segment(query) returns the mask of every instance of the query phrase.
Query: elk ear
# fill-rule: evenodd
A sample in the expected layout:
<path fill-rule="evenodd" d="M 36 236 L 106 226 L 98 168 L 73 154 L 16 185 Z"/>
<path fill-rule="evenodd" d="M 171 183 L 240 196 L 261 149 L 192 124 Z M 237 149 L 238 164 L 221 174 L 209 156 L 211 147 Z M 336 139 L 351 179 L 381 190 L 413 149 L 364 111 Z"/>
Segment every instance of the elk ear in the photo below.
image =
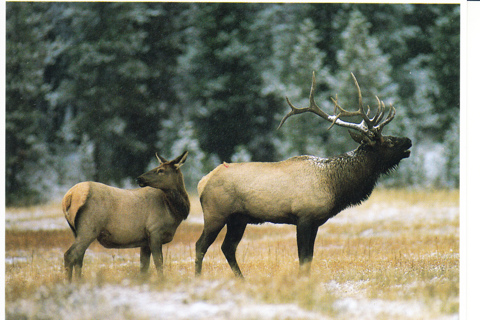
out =
<path fill-rule="evenodd" d="M 184 153 L 176 158 L 177 159 L 172 160 L 172 162 L 176 168 L 177 169 L 179 169 L 184 163 L 187 157 L 188 153 L 188 151 L 184 151 Z"/>
<path fill-rule="evenodd" d="M 375 144 L 375 142 L 365 135 L 361 133 L 359 133 L 355 131 L 348 130 L 349 133 L 352 139 L 356 142 L 360 144 L 364 144 L 371 145 L 371 146 Z"/>
<path fill-rule="evenodd" d="M 360 144 L 363 142 L 364 138 L 364 136 L 362 134 L 355 131 L 348 130 L 349 133 L 352 139 L 356 142 Z"/>
<path fill-rule="evenodd" d="M 158 153 L 154 154 L 156 155 L 156 157 L 160 164 L 162 164 L 166 162 L 168 162 L 168 160 L 158 155 Z"/>

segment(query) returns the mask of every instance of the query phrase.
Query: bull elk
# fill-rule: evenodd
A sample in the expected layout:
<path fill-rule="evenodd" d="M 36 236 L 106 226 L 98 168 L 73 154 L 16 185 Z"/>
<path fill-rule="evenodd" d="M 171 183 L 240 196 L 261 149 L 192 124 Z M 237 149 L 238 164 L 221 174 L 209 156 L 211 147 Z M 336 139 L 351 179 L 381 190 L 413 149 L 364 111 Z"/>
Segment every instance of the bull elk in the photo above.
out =
<path fill-rule="evenodd" d="M 74 234 L 75 240 L 73 244 L 64 255 L 64 259 L 67 278 L 71 281 L 74 267 L 76 279 L 80 278 L 84 255 L 87 248 L 96 238 L 105 248 L 129 248 L 140 247 L 140 270 L 143 275 L 147 272 L 150 264 L 150 258 L 152 254 L 158 275 L 163 275 L 163 264 L 162 245 L 171 241 L 180 222 L 188 217 L 190 205 L 183 178 L 180 168 L 185 162 L 187 155 L 187 151 L 173 160 L 169 161 L 162 157 L 156 156 L 161 165 L 137 177 L 137 182 L 141 188 L 129 190 L 117 188 L 95 182 L 81 182 L 72 187 L 65 195 L 62 201 L 62 206 L 66 219 Z"/>
<path fill-rule="evenodd" d="M 227 232 L 221 248 L 234 274 L 243 277 L 236 259 L 236 250 L 247 225 L 266 222 L 290 224 L 296 225 L 298 254 L 301 273 L 309 273 L 314 250 L 314 244 L 318 229 L 324 223 L 347 207 L 359 204 L 370 196 L 379 176 L 387 174 L 396 167 L 403 158 L 409 158 L 412 141 L 407 137 L 382 136 L 382 129 L 395 118 L 395 109 L 391 105 L 387 114 L 385 104 L 377 98 L 378 106 L 376 113 L 370 118 L 370 107 L 366 113 L 362 103 L 362 94 L 356 79 L 352 73 L 358 93 L 359 106 L 357 111 L 347 111 L 338 104 L 338 99 L 332 99 L 334 106 L 333 115 L 329 115 L 318 107 L 314 100 L 315 75 L 314 73 L 310 93 L 310 106 L 305 108 L 295 108 L 287 98 L 291 110 L 281 121 L 279 129 L 290 116 L 310 112 L 332 123 L 330 128 L 335 125 L 355 130 L 349 131 L 352 139 L 360 145 L 354 150 L 338 156 L 325 158 L 306 155 L 294 157 L 280 162 L 268 162 L 226 163 L 218 166 L 201 180 L 197 186 L 204 215 L 204 229 L 196 244 L 195 273 L 200 276 L 204 256 L 222 228 L 227 224 Z M 340 119 L 359 115 L 362 119 L 361 123 L 348 122 Z"/>

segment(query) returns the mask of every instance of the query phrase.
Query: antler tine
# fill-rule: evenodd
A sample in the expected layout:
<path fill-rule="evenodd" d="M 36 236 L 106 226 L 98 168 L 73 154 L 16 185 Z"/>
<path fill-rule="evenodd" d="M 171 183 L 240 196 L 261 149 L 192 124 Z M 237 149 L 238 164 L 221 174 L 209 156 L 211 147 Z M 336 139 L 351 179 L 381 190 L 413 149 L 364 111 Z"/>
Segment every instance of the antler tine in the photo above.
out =
<path fill-rule="evenodd" d="M 367 109 L 368 108 L 366 113 L 367 117 L 370 115 L 371 110 L 369 105 L 367 105 Z"/>
<path fill-rule="evenodd" d="M 365 114 L 364 112 L 363 105 L 363 101 L 360 87 L 356 78 L 353 73 L 352 71 L 351 74 L 351 75 L 355 83 L 356 88 L 357 88 L 359 104 L 359 110 L 357 110 L 363 114 Z"/>
<path fill-rule="evenodd" d="M 278 127 L 277 126 L 277 130 L 281 128 L 285 121 L 291 116 L 297 114 L 304 113 L 300 111 L 303 110 L 298 108 L 297 108 L 292 105 L 287 96 L 286 99 L 286 100 L 291 109 L 291 110 L 288 114 L 283 117 Z"/>
<path fill-rule="evenodd" d="M 338 99 L 334 100 L 333 98 L 332 100 L 335 104 L 334 112 L 335 114 L 338 108 L 341 112 L 335 117 L 339 118 L 341 116 L 361 116 L 364 121 L 369 129 L 372 127 L 372 120 L 367 116 L 370 112 L 370 107 L 368 106 L 367 105 L 368 109 L 366 114 L 363 105 L 363 100 L 360 87 L 357 80 L 355 76 L 352 71 L 351 75 L 355 83 L 356 89 L 357 87 L 358 99 L 359 103 L 358 101 L 359 106 L 358 110 L 354 111 L 348 111 L 344 109 L 340 106 L 338 104 Z"/>
<path fill-rule="evenodd" d="M 394 119 L 396 112 L 395 107 L 394 109 L 393 105 L 390 105 L 389 112 L 386 119 L 375 127 L 377 131 L 378 134 L 381 135 L 381 133 L 384 127 Z M 383 106 L 385 109 L 384 103 Z"/>
<path fill-rule="evenodd" d="M 377 102 L 378 104 L 377 111 L 374 117 L 371 121 L 373 125 L 375 125 L 377 124 L 383 119 L 384 115 L 385 106 L 383 102 L 376 95 Z"/>
<path fill-rule="evenodd" d="M 385 125 L 392 121 L 394 117 L 396 112 L 394 107 L 390 104 L 389 112 L 386 119 L 382 122 L 385 116 L 385 110 L 386 108 L 384 102 L 380 100 L 377 95 L 376 97 L 378 104 L 377 111 L 375 115 L 372 119 L 369 118 L 370 108 L 368 105 L 368 110 L 366 114 L 365 114 L 363 106 L 361 91 L 355 76 L 352 72 L 351 74 L 357 88 L 359 99 L 359 109 L 354 112 L 349 112 L 344 110 L 339 106 L 337 104 L 336 108 L 338 107 L 342 112 L 337 116 L 343 116 L 358 115 L 362 116 L 363 120 L 362 122 L 366 123 L 369 131 L 374 131 L 377 135 L 381 135 L 381 132 Z"/>
<path fill-rule="evenodd" d="M 389 111 L 387 117 L 383 120 L 385 116 L 385 103 L 378 98 L 378 96 L 376 96 L 376 97 L 378 104 L 377 112 L 375 116 L 371 121 L 373 126 L 371 129 L 373 131 L 378 135 L 381 135 L 381 132 L 385 126 L 386 125 L 390 122 L 392 121 L 395 116 L 396 112 L 395 108 L 391 105 L 389 107 Z"/>
<path fill-rule="evenodd" d="M 290 116 L 307 112 L 312 112 L 318 115 L 327 120 L 331 121 L 330 116 L 318 107 L 314 100 L 314 92 L 316 84 L 315 73 L 314 71 L 312 77 L 312 82 L 309 99 L 310 104 L 309 107 L 302 108 L 298 108 L 294 107 L 290 101 L 287 96 L 286 100 L 291 109 L 291 110 L 288 114 L 283 117 L 277 129 L 277 130 L 281 128 L 281 127 Z"/>

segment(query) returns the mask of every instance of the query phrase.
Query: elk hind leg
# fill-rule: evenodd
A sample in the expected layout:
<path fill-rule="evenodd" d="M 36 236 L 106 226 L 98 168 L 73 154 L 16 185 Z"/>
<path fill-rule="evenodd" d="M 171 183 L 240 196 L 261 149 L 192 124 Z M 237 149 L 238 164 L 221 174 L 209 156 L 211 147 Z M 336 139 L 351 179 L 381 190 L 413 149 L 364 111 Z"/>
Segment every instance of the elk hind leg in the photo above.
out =
<path fill-rule="evenodd" d="M 196 243 L 196 250 L 195 271 L 195 275 L 198 276 L 201 274 L 203 262 L 203 259 L 208 249 L 215 240 L 225 223 L 219 223 L 218 221 L 210 223 L 205 221 L 204 225 L 204 229 L 199 239 Z"/>
<path fill-rule="evenodd" d="M 239 218 L 233 219 L 227 222 L 227 232 L 223 243 L 221 248 L 232 270 L 237 277 L 244 278 L 236 260 L 236 251 L 237 247 L 243 236 L 247 223 L 243 221 Z"/>
<path fill-rule="evenodd" d="M 74 261 L 75 261 L 71 254 L 72 250 L 72 247 L 70 247 L 64 255 L 64 266 L 66 273 L 67 280 L 71 282 L 73 277 Z"/>
<path fill-rule="evenodd" d="M 75 268 L 75 277 L 78 281 L 81 277 L 81 274 L 85 252 L 92 242 L 98 237 L 99 233 L 99 229 L 93 228 L 82 227 L 83 225 L 80 220 L 78 224 L 80 227 L 76 229 L 75 235 L 75 240 L 71 247 L 65 252 L 64 257 L 64 261 L 66 272 L 67 278 L 70 282 L 72 279 L 72 273 Z"/>
<path fill-rule="evenodd" d="M 75 277 L 77 280 L 81 278 L 81 272 L 83 264 L 84 255 L 86 250 L 93 240 L 89 241 L 81 242 L 83 241 L 77 241 L 78 237 L 73 245 L 65 252 L 64 257 L 64 262 L 67 278 L 70 281 L 72 281 L 72 274 L 75 270 Z"/>

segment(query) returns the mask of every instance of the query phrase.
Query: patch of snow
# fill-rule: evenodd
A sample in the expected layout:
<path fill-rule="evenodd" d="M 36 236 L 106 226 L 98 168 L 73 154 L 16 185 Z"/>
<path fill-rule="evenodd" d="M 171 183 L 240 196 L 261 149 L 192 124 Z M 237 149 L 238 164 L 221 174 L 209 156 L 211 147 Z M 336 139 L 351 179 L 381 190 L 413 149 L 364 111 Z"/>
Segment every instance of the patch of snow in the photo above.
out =
<path fill-rule="evenodd" d="M 204 221 L 203 215 L 192 215 L 188 217 L 186 221 L 191 224 L 198 225 L 202 225 L 203 227 Z"/>
<path fill-rule="evenodd" d="M 60 208 L 57 210 L 28 210 L 19 212 L 6 210 L 5 213 L 5 230 L 30 230 L 34 231 L 43 230 L 56 230 L 69 229 L 68 225 Z"/>
<path fill-rule="evenodd" d="M 400 317 L 408 319 L 427 319 L 423 304 L 414 301 L 410 302 L 387 301 L 378 299 L 371 299 L 373 300 L 364 299 L 348 298 L 340 299 L 334 302 L 333 307 L 336 311 L 344 315 L 348 314 L 355 319 L 375 319 L 382 315 L 385 316 L 389 316 Z"/>
<path fill-rule="evenodd" d="M 326 284 L 326 288 L 332 292 L 336 295 L 342 297 L 362 297 L 366 295 L 366 289 L 362 289 L 369 281 L 348 281 L 343 283 L 339 283 L 333 280 Z"/>
<path fill-rule="evenodd" d="M 5 264 L 10 265 L 11 265 L 18 263 L 24 263 L 28 262 L 28 258 L 26 257 L 5 257 Z"/>
<path fill-rule="evenodd" d="M 443 320 L 454 320 L 459 319 L 459 315 L 457 314 L 439 316 L 437 315 L 430 315 L 424 304 L 414 301 L 390 301 L 378 299 L 354 298 L 348 297 L 346 298 L 338 299 L 333 304 L 334 310 L 344 318 L 348 317 L 359 320 L 368 319 L 386 319 L 390 318 L 416 320 L 430 319 Z"/>
<path fill-rule="evenodd" d="M 13 220 L 6 217 L 5 224 L 5 228 L 8 230 L 29 230 L 33 231 L 46 230 L 61 230 L 69 228 L 67 223 L 64 218 L 60 219 L 61 218 L 50 218 L 31 220 Z"/>

